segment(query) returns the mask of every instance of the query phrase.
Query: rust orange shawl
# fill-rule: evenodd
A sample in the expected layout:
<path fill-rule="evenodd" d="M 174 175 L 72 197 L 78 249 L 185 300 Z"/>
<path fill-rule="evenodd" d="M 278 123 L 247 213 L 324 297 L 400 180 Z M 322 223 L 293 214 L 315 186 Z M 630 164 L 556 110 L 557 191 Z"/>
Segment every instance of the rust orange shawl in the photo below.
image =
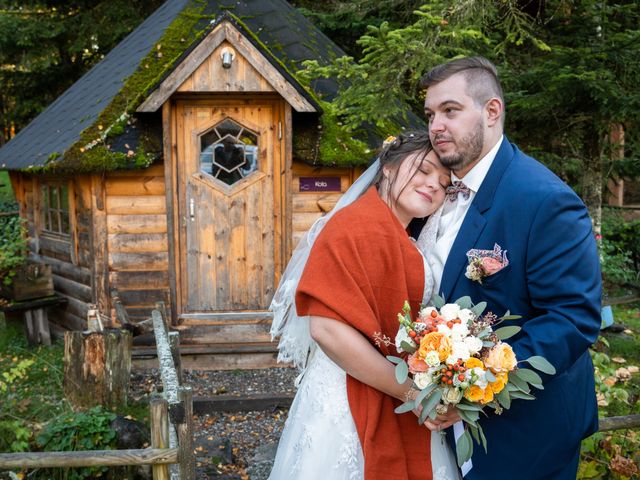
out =
<path fill-rule="evenodd" d="M 298 315 L 322 316 L 342 321 L 357 329 L 376 346 L 383 355 L 397 355 L 394 342 L 398 327 L 397 313 L 401 311 L 404 301 L 409 300 L 415 312 L 422 299 L 424 284 L 424 274 L 422 257 L 395 216 L 372 187 L 355 202 L 339 212 L 327 223 L 314 245 L 298 286 L 296 301 Z M 391 480 L 432 479 L 429 430 L 418 424 L 414 413 L 398 415 L 393 411 L 401 402 L 347 375 L 347 390 L 350 409 L 355 422 L 364 454 L 366 480 Z M 386 336 L 390 343 L 376 342 L 376 336 Z"/>

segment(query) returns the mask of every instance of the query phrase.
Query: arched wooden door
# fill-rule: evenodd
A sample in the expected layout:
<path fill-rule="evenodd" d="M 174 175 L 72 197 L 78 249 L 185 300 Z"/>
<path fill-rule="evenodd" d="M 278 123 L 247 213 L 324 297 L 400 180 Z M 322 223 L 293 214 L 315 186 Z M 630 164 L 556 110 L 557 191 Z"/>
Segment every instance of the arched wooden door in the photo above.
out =
<path fill-rule="evenodd" d="M 186 100 L 177 102 L 176 123 L 178 189 L 180 226 L 179 231 L 181 282 L 180 295 L 183 314 L 213 314 L 217 312 L 259 311 L 267 308 L 273 295 L 281 255 L 280 224 L 282 217 L 279 180 L 274 187 L 274 173 L 282 169 L 280 101 L 256 99 L 252 101 L 191 102 Z"/>

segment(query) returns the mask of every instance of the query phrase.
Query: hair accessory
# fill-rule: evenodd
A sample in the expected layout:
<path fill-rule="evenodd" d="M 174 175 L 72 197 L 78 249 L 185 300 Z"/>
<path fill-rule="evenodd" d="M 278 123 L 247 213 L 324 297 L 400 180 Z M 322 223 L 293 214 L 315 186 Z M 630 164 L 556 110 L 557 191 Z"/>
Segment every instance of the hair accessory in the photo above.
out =
<path fill-rule="evenodd" d="M 395 143 L 397 141 L 397 137 L 390 135 L 392 136 L 389 136 L 384 140 L 382 145 L 383 147 L 383 148 Z"/>

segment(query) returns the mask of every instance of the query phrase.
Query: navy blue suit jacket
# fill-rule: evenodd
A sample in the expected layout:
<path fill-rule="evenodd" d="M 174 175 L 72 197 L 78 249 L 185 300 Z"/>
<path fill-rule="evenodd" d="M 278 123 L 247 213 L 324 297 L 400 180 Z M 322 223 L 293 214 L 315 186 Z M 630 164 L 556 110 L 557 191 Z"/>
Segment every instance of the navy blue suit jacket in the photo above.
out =
<path fill-rule="evenodd" d="M 580 440 L 598 430 L 593 368 L 588 349 L 598 336 L 600 325 L 601 277 L 598 256 L 590 219 L 583 203 L 573 191 L 542 164 L 526 155 L 504 138 L 490 169 L 470 207 L 447 259 L 441 284 L 441 295 L 449 302 L 468 295 L 475 303 L 487 301 L 487 310 L 501 316 L 508 310 L 523 317 L 500 325 L 516 324 L 523 328 L 518 335 L 508 340 L 520 360 L 539 354 L 555 365 L 557 375 L 544 377 L 544 390 L 533 389 L 536 400 L 515 400 L 501 416 L 491 414 L 480 421 L 488 441 L 488 453 L 480 446 L 474 443 L 473 468 L 465 479 L 575 479 L 575 467 L 566 470 L 566 465 L 574 460 Z M 479 283 L 465 277 L 467 262 L 466 252 L 473 248 L 492 250 L 495 243 L 506 250 L 510 265 Z"/>

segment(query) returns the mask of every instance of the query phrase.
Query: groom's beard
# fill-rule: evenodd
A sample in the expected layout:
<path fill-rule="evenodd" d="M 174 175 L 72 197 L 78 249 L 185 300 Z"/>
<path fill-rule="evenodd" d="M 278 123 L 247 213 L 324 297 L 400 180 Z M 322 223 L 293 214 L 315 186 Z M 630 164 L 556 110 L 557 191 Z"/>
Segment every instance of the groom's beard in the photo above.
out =
<path fill-rule="evenodd" d="M 465 137 L 460 140 L 453 140 L 458 150 L 454 153 L 447 155 L 439 155 L 440 161 L 442 165 L 452 170 L 457 171 L 473 163 L 479 159 L 484 143 L 484 129 L 483 120 L 481 117 L 473 130 Z M 439 137 L 435 137 L 433 142 L 435 143 Z"/>

